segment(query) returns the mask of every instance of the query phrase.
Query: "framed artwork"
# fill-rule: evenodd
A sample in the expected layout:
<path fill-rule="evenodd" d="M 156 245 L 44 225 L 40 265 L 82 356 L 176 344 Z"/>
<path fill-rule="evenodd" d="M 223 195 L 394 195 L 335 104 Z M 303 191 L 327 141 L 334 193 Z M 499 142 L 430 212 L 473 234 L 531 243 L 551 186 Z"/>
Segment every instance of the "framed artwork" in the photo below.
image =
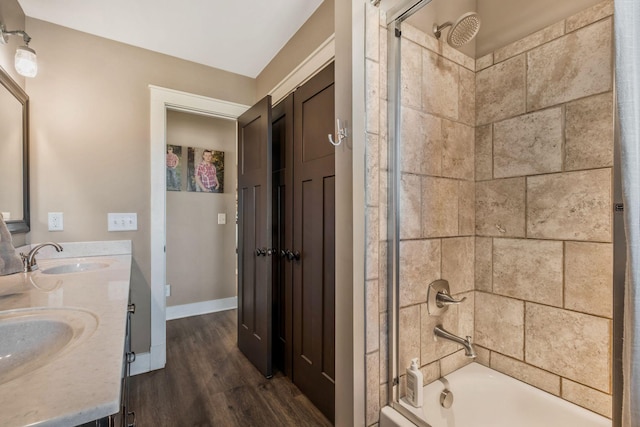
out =
<path fill-rule="evenodd" d="M 182 146 L 171 145 L 167 144 L 166 151 L 167 151 L 166 158 L 166 191 L 181 191 L 182 174 L 181 170 L 182 156 Z"/>
<path fill-rule="evenodd" d="M 224 152 L 201 148 L 187 147 L 188 157 L 187 166 L 188 174 L 187 190 L 194 192 L 219 193 L 224 193 Z"/>

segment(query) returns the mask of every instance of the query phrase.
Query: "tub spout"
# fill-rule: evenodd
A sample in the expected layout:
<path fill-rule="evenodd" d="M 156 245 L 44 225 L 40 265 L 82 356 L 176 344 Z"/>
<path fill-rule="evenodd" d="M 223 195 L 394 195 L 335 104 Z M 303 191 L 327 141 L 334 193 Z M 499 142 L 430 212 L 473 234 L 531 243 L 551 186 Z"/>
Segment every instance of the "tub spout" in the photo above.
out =
<path fill-rule="evenodd" d="M 473 346 L 472 341 L 470 336 L 468 336 L 464 339 L 453 334 L 445 330 L 441 325 L 437 325 L 434 329 L 434 334 L 438 337 L 444 338 L 457 343 L 461 345 L 465 348 L 465 356 L 471 358 L 475 358 L 476 356 L 475 350 Z"/>

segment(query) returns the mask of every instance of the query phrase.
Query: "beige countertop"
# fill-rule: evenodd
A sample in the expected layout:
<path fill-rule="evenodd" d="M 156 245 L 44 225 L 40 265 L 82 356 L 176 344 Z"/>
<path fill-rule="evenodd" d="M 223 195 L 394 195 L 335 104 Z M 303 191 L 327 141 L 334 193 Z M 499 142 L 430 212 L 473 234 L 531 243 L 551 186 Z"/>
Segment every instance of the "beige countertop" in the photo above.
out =
<path fill-rule="evenodd" d="M 60 243 L 65 250 L 60 255 L 46 247 L 37 257 L 39 269 L 34 272 L 0 276 L 0 318 L 25 312 L 48 312 L 69 311 L 82 314 L 83 330 L 78 339 L 51 358 L 42 366 L 37 366 L 19 377 L 0 383 L 0 426 L 74 426 L 119 412 L 131 264 L 131 246 L 129 241 L 112 242 Z M 101 263 L 100 268 L 94 270 L 60 274 L 45 274 L 47 268 L 75 263 Z"/>

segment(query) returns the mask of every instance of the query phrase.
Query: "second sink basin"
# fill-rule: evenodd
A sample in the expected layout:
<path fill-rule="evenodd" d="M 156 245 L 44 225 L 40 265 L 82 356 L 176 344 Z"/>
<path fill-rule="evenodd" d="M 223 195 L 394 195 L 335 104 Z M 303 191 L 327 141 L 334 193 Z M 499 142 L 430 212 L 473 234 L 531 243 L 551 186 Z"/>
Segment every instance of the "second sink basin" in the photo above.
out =
<path fill-rule="evenodd" d="M 105 268 L 109 266 L 109 264 L 104 262 L 80 262 L 78 263 L 62 264 L 43 269 L 40 271 L 44 274 L 66 274 L 80 272 L 90 271 Z"/>
<path fill-rule="evenodd" d="M 28 373 L 49 363 L 62 352 L 82 339 L 91 335 L 98 325 L 97 317 L 91 312 L 74 309 L 27 309 L 7 312 L 0 314 L 0 378 L 0 385 Z"/>

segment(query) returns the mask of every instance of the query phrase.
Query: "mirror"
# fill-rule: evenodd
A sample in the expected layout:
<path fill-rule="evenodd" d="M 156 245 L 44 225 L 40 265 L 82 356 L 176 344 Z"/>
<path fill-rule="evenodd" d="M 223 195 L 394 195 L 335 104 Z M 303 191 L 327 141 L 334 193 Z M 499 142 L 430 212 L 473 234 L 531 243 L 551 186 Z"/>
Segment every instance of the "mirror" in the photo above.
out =
<path fill-rule="evenodd" d="M 28 129 L 28 97 L 24 90 L 0 67 L 0 192 L 0 211 L 3 215 L 8 228 L 11 233 L 27 233 L 30 229 L 29 208 Z"/>

